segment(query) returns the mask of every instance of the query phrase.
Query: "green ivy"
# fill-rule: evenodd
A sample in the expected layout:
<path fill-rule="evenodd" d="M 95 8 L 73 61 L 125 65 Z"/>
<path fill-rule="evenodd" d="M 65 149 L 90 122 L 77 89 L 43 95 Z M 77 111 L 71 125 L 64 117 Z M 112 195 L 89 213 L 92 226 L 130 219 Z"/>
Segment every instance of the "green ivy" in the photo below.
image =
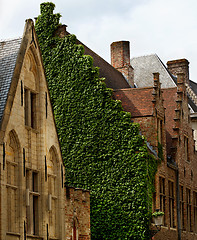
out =
<path fill-rule="evenodd" d="M 139 134 L 139 127 L 136 123 L 131 123 L 130 114 L 123 111 L 120 101 L 112 100 L 112 90 L 107 88 L 103 79 L 99 78 L 99 73 L 98 68 L 93 67 L 93 61 L 92 57 L 84 55 L 84 50 L 82 46 L 76 44 L 76 37 L 73 35 L 69 35 L 63 38 L 55 37 L 54 32 L 60 24 L 60 14 L 52 14 L 55 6 L 53 3 L 41 3 L 41 15 L 38 16 L 35 26 L 41 50 L 52 103 L 63 157 L 65 163 L 66 179 L 66 184 L 91 190 L 91 238 L 94 240 L 111 239 L 109 240 L 126 239 L 140 240 L 149 239 L 149 226 L 151 215 L 153 184 L 157 166 L 156 160 L 149 153 L 146 146 L 144 137 Z"/>
<path fill-rule="evenodd" d="M 163 146 L 158 140 L 158 157 L 162 160 L 164 160 L 163 150 Z"/>

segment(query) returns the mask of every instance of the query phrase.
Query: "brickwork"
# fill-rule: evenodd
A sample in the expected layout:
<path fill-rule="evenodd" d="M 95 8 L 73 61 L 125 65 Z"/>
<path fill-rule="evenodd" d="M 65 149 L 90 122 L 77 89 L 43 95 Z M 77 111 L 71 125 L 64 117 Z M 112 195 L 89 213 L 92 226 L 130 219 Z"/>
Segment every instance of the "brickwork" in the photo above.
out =
<path fill-rule="evenodd" d="M 134 80 L 133 69 L 131 65 L 130 64 L 130 43 L 127 41 L 122 41 L 118 42 L 115 42 L 111 44 L 111 62 L 112 66 L 122 73 L 123 75 L 127 80 L 131 86 L 134 86 Z"/>
<path fill-rule="evenodd" d="M 90 240 L 90 195 L 89 191 L 81 189 L 70 187 L 67 186 L 65 191 L 66 201 L 65 209 L 66 229 L 66 239 L 71 240 L 75 240 L 74 235 L 75 235 L 73 231 L 75 229 L 77 237 L 79 237 L 75 239 L 84 240 Z M 75 223 L 76 228 L 73 228 L 73 227 Z"/>
<path fill-rule="evenodd" d="M 167 165 L 162 164 L 159 168 L 157 176 L 165 178 L 165 216 L 166 220 L 165 223 L 166 227 L 163 227 L 161 232 L 156 235 L 154 239 L 161 240 L 164 236 L 168 239 L 190 239 L 197 239 L 194 228 L 195 223 L 197 220 L 193 213 L 194 205 L 193 207 L 194 199 L 193 194 L 196 190 L 197 186 L 196 181 L 197 174 L 196 173 L 196 154 L 194 150 L 194 143 L 188 107 L 188 105 L 185 84 L 186 80 L 184 74 L 177 74 L 178 77 L 177 82 L 177 88 L 171 89 L 163 89 L 164 105 L 166 109 L 166 120 L 165 124 L 166 128 L 166 135 L 169 135 L 167 139 L 171 138 L 171 141 L 167 141 Z M 156 180 L 156 202 L 157 200 L 156 208 L 161 208 L 161 193 L 159 180 Z M 170 198 L 170 189 L 173 185 L 173 199 Z M 174 183 L 170 186 L 169 182 Z"/>
<path fill-rule="evenodd" d="M 186 59 L 177 59 L 179 60 L 175 60 L 169 61 L 167 63 L 167 67 L 170 72 L 171 73 L 175 76 L 177 76 L 178 73 L 183 73 L 185 74 L 186 82 L 187 83 L 189 83 L 189 61 Z"/>
<path fill-rule="evenodd" d="M 196 205 L 197 201 L 196 197 L 197 187 L 197 155 L 194 149 L 194 142 L 186 91 L 186 79 L 184 74 L 177 73 L 177 88 L 164 89 L 160 89 L 158 74 L 154 74 L 154 84 L 152 90 L 152 100 L 147 93 L 147 88 L 139 89 L 138 100 L 136 100 L 136 95 L 131 93 L 138 90 L 130 89 L 130 97 L 128 97 L 128 91 L 122 90 L 114 91 L 114 98 L 121 100 L 124 109 L 131 112 L 132 120 L 140 124 L 142 134 L 145 135 L 152 148 L 157 151 L 159 135 L 158 120 L 162 120 L 162 140 L 163 158 L 157 172 L 155 180 L 155 193 L 153 199 L 153 211 L 159 209 L 165 213 L 164 218 L 164 226 L 162 226 L 161 231 L 154 236 L 155 240 L 166 239 L 180 239 L 184 240 L 197 239 L 197 211 Z M 147 101 L 147 106 L 145 110 L 143 101 Z M 152 112 L 150 109 L 150 100 L 152 103 Z M 151 228 L 156 230 L 154 223 Z M 164 107 L 165 109 L 165 118 L 164 115 Z"/>

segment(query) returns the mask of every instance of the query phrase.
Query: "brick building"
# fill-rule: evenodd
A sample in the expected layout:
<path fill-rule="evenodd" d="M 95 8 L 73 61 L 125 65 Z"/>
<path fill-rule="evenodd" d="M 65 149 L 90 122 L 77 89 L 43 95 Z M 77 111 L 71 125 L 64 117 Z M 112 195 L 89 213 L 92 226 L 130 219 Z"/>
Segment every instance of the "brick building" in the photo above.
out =
<path fill-rule="evenodd" d="M 150 55 L 131 60 L 133 69 L 132 77 L 134 76 L 134 86 L 138 86 L 139 88 L 124 89 L 114 90 L 114 98 L 121 100 L 124 110 L 131 112 L 132 120 L 139 123 L 141 127 L 141 131 L 146 137 L 148 142 L 157 153 L 162 160 L 155 179 L 155 190 L 153 207 L 153 211 L 158 208 L 165 213 L 164 218 L 164 225 L 159 233 L 155 235 L 154 239 L 197 239 L 197 170 L 197 156 L 194 145 L 195 146 L 192 126 L 194 126 L 194 120 L 191 122 L 190 113 L 196 111 L 195 97 L 195 93 L 191 86 L 196 84 L 189 80 L 188 65 L 188 61 L 184 59 L 168 62 L 168 69 L 156 55 Z M 119 46 L 119 55 L 126 49 L 128 52 L 123 54 L 124 56 L 129 54 L 128 48 L 123 48 L 123 44 L 129 45 L 127 42 L 112 43 L 112 63 L 118 70 L 118 66 L 114 64 L 114 54 L 116 55 L 118 50 L 113 48 L 114 44 Z M 150 76 L 154 70 L 160 72 L 154 74 L 154 78 Z"/>
<path fill-rule="evenodd" d="M 23 239 L 65 239 L 74 240 L 78 239 L 85 240 L 90 240 L 90 196 L 89 191 L 64 186 L 64 166 L 57 134 L 46 80 L 43 67 L 42 60 L 36 35 L 32 20 L 27 20 L 22 38 L 5 41 L 0 42 L 0 160 L 0 239 L 12 240 Z"/>

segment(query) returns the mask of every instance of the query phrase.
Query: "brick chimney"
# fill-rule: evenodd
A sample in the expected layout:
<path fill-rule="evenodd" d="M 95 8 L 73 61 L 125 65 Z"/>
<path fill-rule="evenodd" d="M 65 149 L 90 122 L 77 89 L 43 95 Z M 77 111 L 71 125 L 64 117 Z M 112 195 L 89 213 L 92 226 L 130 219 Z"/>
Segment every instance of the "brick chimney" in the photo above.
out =
<path fill-rule="evenodd" d="M 54 36 L 59 36 L 57 37 L 63 38 L 67 35 L 69 34 L 66 29 L 67 25 L 62 25 L 58 26 L 58 27 L 54 33 Z"/>
<path fill-rule="evenodd" d="M 186 59 L 177 59 L 179 60 L 175 60 L 169 61 L 167 63 L 167 67 L 170 72 L 174 75 L 177 76 L 178 73 L 184 73 L 185 77 L 186 83 L 189 83 L 189 61 Z"/>
<path fill-rule="evenodd" d="M 123 74 L 123 76 L 127 79 L 128 83 L 132 86 L 134 86 L 134 72 L 132 67 L 130 64 L 130 45 L 129 41 L 119 41 L 117 42 L 113 42 L 111 45 L 111 65 Z"/>

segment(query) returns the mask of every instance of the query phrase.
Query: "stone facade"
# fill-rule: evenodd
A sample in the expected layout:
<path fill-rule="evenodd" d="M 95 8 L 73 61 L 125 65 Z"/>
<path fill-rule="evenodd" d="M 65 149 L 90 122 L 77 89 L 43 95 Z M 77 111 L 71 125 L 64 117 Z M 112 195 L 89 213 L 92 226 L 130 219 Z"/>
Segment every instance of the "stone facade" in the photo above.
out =
<path fill-rule="evenodd" d="M 70 190 L 70 197 L 67 196 L 64 184 L 64 167 L 53 115 L 52 107 L 50 101 L 49 93 L 45 76 L 39 47 L 32 20 L 27 20 L 23 36 L 17 54 L 16 60 L 8 94 L 7 96 L 2 96 L 3 90 L 1 88 L 1 97 L 7 98 L 1 122 L 0 135 L 0 235 L 0 239 L 12 240 L 23 239 L 57 239 L 90 240 L 90 197 L 88 191 L 75 189 Z M 5 53 L 1 60 L 3 65 L 5 58 L 9 60 L 12 55 Z M 6 46 L 6 42 L 1 44 L 2 50 Z"/>

